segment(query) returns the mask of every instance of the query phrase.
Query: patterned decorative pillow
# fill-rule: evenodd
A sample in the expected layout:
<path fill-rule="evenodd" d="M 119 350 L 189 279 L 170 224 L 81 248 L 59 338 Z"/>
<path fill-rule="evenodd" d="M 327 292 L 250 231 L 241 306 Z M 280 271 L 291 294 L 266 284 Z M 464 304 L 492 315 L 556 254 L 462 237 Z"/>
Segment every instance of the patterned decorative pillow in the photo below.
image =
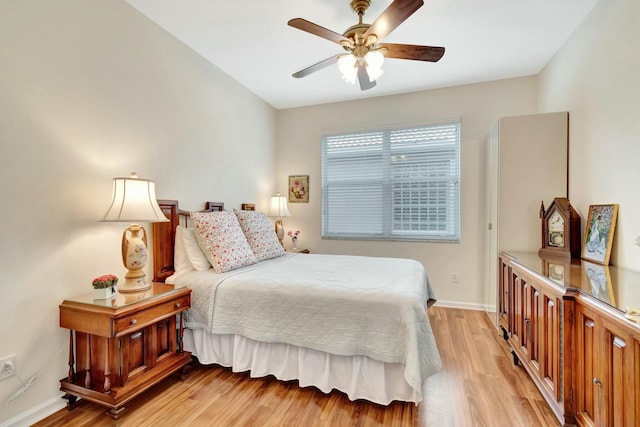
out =
<path fill-rule="evenodd" d="M 184 247 L 190 263 L 196 271 L 205 271 L 211 269 L 211 264 L 202 250 L 196 236 L 194 228 L 183 228 L 182 236 Z"/>
<path fill-rule="evenodd" d="M 219 273 L 256 263 L 257 260 L 245 237 L 235 214 L 229 211 L 222 211 L 218 212 L 192 212 L 191 217 L 195 226 L 197 239 L 214 270 Z"/>
<path fill-rule="evenodd" d="M 258 261 L 269 259 L 284 255 L 285 251 L 277 237 L 273 226 L 270 221 L 264 213 L 256 211 L 235 211 L 243 232 L 250 246 Z"/>

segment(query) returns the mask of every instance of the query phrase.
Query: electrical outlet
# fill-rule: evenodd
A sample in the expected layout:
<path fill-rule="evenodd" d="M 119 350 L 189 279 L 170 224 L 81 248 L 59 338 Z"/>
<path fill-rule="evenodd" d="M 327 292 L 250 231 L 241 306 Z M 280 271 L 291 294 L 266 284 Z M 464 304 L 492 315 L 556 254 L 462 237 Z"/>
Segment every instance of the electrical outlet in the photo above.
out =
<path fill-rule="evenodd" d="M 451 274 L 451 283 L 458 283 L 458 273 L 454 272 L 452 273 Z"/>
<path fill-rule="evenodd" d="M 0 360 L 0 380 L 3 380 L 12 376 L 16 375 L 16 355 L 14 354 L 1 359 Z"/>

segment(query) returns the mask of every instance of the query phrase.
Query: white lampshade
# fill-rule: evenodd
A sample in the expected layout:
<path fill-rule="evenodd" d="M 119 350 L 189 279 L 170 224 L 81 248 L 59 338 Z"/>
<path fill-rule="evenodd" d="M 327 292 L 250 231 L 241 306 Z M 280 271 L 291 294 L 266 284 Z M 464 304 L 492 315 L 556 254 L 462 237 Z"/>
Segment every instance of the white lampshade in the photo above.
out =
<path fill-rule="evenodd" d="M 270 205 L 269 209 L 268 216 L 273 217 L 287 217 L 291 216 L 290 212 L 289 212 L 287 204 L 287 200 L 285 196 L 281 196 L 279 193 L 276 195 L 271 197 L 270 201 Z"/>
<path fill-rule="evenodd" d="M 134 172 L 130 177 L 126 178 L 121 177 L 113 179 L 113 194 L 111 204 L 103 220 L 107 222 L 128 222 L 132 224 L 123 232 L 121 249 L 123 263 L 127 270 L 124 283 L 118 285 L 118 292 L 138 292 L 147 290 L 152 286 L 146 282 L 144 270 L 147 260 L 147 247 L 146 230 L 136 222 L 169 222 L 158 205 L 155 192 L 155 182 L 138 178 Z"/>
<path fill-rule="evenodd" d="M 348 83 L 354 84 L 356 80 L 358 70 L 356 57 L 352 54 L 344 54 L 339 56 L 337 64 L 338 68 L 341 73 L 341 77 Z"/>
<path fill-rule="evenodd" d="M 155 192 L 155 183 L 152 181 L 138 178 L 136 174 L 132 173 L 130 177 L 118 177 L 113 179 L 113 193 L 111 205 L 105 215 L 103 221 L 110 222 L 169 222 L 158 205 Z"/>
<path fill-rule="evenodd" d="M 371 50 L 365 55 L 364 59 L 366 63 L 367 72 L 369 76 L 370 81 L 374 81 L 378 79 L 383 73 L 382 67 L 384 60 L 384 55 L 378 50 Z"/>

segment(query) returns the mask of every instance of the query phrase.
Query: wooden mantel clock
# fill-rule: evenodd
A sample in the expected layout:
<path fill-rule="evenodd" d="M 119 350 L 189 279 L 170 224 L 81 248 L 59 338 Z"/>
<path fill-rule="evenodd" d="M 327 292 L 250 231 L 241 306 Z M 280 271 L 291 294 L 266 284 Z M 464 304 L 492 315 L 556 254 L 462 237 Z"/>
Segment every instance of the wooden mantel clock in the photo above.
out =
<path fill-rule="evenodd" d="M 580 216 L 571 205 L 567 198 L 555 198 L 547 210 L 541 202 L 540 215 L 542 222 L 542 246 L 539 252 L 539 256 L 543 258 L 579 258 L 581 250 L 581 240 L 580 236 L 581 220 Z"/>

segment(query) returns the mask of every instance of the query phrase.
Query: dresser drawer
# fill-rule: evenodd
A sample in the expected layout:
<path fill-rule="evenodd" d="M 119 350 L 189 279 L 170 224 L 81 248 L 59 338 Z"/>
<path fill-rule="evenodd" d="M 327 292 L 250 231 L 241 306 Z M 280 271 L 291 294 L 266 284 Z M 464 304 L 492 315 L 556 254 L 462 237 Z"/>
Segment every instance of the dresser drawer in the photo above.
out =
<path fill-rule="evenodd" d="M 143 310 L 115 319 L 114 330 L 114 336 L 118 336 L 125 335 L 134 331 L 145 327 L 163 318 L 176 314 L 189 308 L 190 306 L 190 295 L 186 295 L 179 298 L 152 306 L 148 307 Z"/>

